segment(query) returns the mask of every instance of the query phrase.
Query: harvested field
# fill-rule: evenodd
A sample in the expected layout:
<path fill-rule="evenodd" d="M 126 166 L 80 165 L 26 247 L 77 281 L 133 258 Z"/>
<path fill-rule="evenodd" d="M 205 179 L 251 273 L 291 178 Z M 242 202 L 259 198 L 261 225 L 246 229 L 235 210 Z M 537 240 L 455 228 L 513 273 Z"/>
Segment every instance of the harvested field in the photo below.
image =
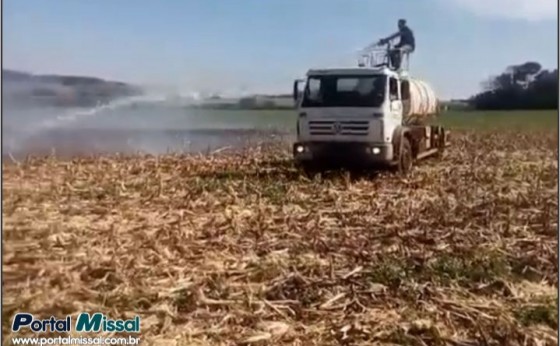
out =
<path fill-rule="evenodd" d="M 293 169 L 287 145 L 235 154 L 218 154 L 208 157 L 186 156 L 81 158 L 73 160 L 35 159 L 3 167 L 4 262 L 3 331 L 8 345 L 11 319 L 16 312 L 26 311 L 44 317 L 100 311 L 114 318 L 142 316 L 141 337 L 145 345 L 338 345 L 398 344 L 403 345 L 557 345 L 557 292 L 558 286 L 557 215 L 557 132 L 544 130 L 486 133 L 464 131 L 454 134 L 454 142 L 441 161 L 431 160 L 418 166 L 407 180 L 384 172 L 374 177 L 352 177 L 340 172 L 309 180 Z"/>

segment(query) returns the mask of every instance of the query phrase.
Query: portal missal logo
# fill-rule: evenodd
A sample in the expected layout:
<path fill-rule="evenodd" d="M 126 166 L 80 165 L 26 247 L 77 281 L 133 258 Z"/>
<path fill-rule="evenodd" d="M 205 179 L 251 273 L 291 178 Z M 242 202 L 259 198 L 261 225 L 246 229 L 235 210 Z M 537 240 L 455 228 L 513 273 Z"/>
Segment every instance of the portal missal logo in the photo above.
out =
<path fill-rule="evenodd" d="M 12 323 L 12 331 L 17 332 L 28 329 L 36 333 L 53 332 L 61 333 L 74 331 L 79 332 L 117 332 L 140 333 L 140 316 L 135 316 L 134 318 L 126 320 L 120 319 L 110 319 L 105 314 L 97 312 L 91 315 L 88 313 L 80 313 L 73 325 L 72 318 L 70 315 L 60 319 L 53 316 L 47 319 L 41 319 L 35 318 L 31 313 L 17 313 L 14 317 Z"/>

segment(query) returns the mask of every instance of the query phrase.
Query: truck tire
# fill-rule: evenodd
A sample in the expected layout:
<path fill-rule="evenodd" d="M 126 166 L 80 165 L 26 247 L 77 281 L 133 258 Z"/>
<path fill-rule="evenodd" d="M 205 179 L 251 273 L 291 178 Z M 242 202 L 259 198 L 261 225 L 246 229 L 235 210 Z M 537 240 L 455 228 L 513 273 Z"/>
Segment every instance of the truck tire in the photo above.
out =
<path fill-rule="evenodd" d="M 302 164 L 301 168 L 305 176 L 310 179 L 313 179 L 320 171 L 315 163 L 307 162 L 303 164 Z"/>
<path fill-rule="evenodd" d="M 413 164 L 413 156 L 411 143 L 407 137 L 403 136 L 401 140 L 399 153 L 398 158 L 398 162 L 397 169 L 400 175 L 407 175 L 411 171 Z"/>
<path fill-rule="evenodd" d="M 437 129 L 438 141 L 436 145 L 437 145 L 438 150 L 436 156 L 437 159 L 442 159 L 445 151 L 446 136 L 445 129 L 442 127 L 438 127 Z"/>

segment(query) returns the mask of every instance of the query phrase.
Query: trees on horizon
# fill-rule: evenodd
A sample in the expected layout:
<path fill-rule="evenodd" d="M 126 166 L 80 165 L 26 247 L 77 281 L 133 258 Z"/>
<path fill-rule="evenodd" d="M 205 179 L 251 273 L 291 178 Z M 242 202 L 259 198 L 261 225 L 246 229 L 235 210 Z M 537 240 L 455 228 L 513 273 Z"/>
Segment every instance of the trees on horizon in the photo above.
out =
<path fill-rule="evenodd" d="M 480 93 L 471 97 L 469 101 L 475 109 L 484 110 L 502 110 L 525 109 L 558 109 L 558 100 L 559 94 L 558 81 L 558 69 L 550 70 L 543 69 L 540 63 L 531 61 L 518 65 L 509 66 L 505 71 L 498 75 L 490 78 L 483 83 L 483 91 Z"/>

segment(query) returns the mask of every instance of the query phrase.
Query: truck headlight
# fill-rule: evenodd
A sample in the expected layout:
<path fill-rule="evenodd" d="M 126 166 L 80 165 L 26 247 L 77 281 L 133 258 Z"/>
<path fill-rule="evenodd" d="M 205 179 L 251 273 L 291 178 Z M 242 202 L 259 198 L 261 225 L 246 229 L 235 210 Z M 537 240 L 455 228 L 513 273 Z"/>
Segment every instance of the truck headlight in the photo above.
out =
<path fill-rule="evenodd" d="M 296 152 L 299 153 L 303 153 L 305 148 L 304 147 L 303 145 L 297 145 L 296 148 Z"/>
<path fill-rule="evenodd" d="M 380 154 L 381 151 L 380 148 L 376 147 L 373 147 L 371 150 L 374 155 Z"/>

